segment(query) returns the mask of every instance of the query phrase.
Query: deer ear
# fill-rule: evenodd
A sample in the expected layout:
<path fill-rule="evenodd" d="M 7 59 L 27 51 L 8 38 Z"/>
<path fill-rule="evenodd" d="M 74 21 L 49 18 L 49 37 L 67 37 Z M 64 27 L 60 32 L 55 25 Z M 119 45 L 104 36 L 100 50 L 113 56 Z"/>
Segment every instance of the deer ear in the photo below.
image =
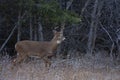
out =
<path fill-rule="evenodd" d="M 54 35 L 57 31 L 55 30 L 53 30 Z"/>

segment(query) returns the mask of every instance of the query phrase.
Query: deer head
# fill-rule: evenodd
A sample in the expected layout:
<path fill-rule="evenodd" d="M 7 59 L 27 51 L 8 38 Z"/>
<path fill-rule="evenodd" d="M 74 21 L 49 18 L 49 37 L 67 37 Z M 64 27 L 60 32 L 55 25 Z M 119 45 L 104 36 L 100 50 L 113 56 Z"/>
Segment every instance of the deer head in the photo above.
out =
<path fill-rule="evenodd" d="M 49 67 L 51 64 L 50 60 L 47 58 L 50 57 L 54 56 L 53 51 L 56 50 L 56 49 L 58 45 L 59 44 L 65 39 L 62 32 L 60 32 L 62 31 L 58 32 L 54 30 L 53 33 L 54 31 L 54 36 L 52 40 L 50 41 L 41 41 L 43 42 L 38 41 L 34 41 L 26 40 L 20 41 L 15 44 L 15 50 L 16 50 L 18 54 L 16 59 L 14 61 L 14 65 L 15 65 L 22 62 L 22 61 L 28 57 L 35 56 L 36 56 L 44 60 L 46 67 L 48 63 Z"/>

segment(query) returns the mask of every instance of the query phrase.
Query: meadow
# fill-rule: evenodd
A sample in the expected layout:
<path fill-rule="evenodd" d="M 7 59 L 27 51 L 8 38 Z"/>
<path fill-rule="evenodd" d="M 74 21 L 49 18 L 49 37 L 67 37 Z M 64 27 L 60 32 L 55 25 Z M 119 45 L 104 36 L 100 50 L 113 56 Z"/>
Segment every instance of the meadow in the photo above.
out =
<path fill-rule="evenodd" d="M 12 66 L 10 57 L 8 55 L 0 57 L 0 80 L 120 80 L 120 66 L 119 64 L 115 65 L 113 63 L 110 59 L 109 57 L 104 57 L 98 54 L 99 55 L 97 55 L 93 57 L 79 57 L 63 59 L 59 58 L 54 58 L 50 61 L 52 61 L 52 65 L 49 67 L 45 67 L 44 62 L 40 59 L 32 58 L 27 62 L 25 61 L 19 65 L 18 65 L 12 69 L 11 70 L 11 66 Z"/>

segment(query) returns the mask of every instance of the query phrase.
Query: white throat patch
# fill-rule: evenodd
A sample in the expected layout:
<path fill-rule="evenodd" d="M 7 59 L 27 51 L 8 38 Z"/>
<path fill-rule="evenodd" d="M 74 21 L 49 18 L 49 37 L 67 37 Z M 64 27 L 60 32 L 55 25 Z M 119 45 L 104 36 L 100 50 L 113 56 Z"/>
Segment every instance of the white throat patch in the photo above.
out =
<path fill-rule="evenodd" d="M 57 40 L 57 44 L 60 44 L 62 42 L 59 40 Z"/>

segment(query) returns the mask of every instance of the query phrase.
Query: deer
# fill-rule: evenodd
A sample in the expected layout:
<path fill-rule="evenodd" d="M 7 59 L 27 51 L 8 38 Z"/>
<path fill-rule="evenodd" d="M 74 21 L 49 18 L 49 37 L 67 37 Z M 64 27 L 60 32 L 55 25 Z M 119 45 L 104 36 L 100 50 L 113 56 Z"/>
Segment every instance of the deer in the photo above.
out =
<path fill-rule="evenodd" d="M 18 58 L 14 59 L 13 63 L 14 61 L 14 65 L 18 64 L 25 60 L 27 57 L 36 56 L 42 59 L 43 59 L 44 62 L 46 67 L 51 65 L 51 60 L 50 62 L 49 57 L 53 57 L 54 55 L 54 53 L 53 53 L 57 48 L 60 43 L 65 40 L 65 36 L 64 38 L 62 31 L 59 32 L 55 30 L 52 32 L 54 32 L 54 36 L 51 41 L 36 41 L 28 40 L 18 41 L 15 45 L 15 49 L 17 53 L 17 57 Z"/>

